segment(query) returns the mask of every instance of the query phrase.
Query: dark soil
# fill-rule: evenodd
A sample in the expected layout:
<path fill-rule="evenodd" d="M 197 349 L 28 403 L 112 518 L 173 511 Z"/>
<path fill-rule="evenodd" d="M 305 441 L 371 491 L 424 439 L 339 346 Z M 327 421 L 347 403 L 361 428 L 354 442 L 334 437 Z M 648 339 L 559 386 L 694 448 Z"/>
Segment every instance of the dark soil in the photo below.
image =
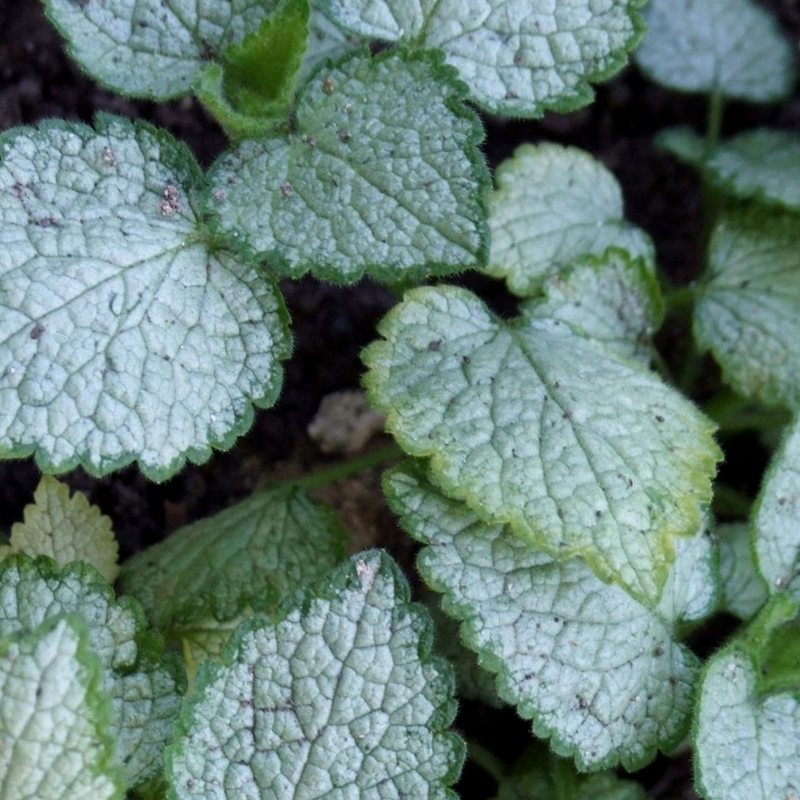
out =
<path fill-rule="evenodd" d="M 358 386 L 362 369 L 358 353 L 374 336 L 375 323 L 394 302 L 391 292 L 367 280 L 346 289 L 304 280 L 281 285 L 293 320 L 294 356 L 288 361 L 282 397 L 273 410 L 258 412 L 252 429 L 229 452 L 218 452 L 205 465 L 191 466 L 164 484 L 149 483 L 132 467 L 98 480 L 77 469 L 63 478 L 74 488 L 84 491 L 113 521 L 125 556 L 163 537 L 176 527 L 224 508 L 248 494 L 256 484 L 275 477 L 302 474 L 331 462 L 311 442 L 305 430 L 324 396 L 333 391 Z M 623 187 L 629 218 L 649 232 L 656 243 L 660 266 L 670 282 L 683 285 L 698 273 L 701 199 L 696 175 L 653 147 L 653 136 L 669 125 L 690 124 L 702 130 L 706 106 L 702 99 L 667 93 L 649 83 L 632 67 L 598 89 L 594 105 L 568 115 L 549 115 L 535 122 L 486 119 L 486 156 L 491 168 L 510 155 L 519 143 L 546 139 L 579 146 L 593 153 L 615 172 Z M 98 110 L 144 119 L 166 128 L 190 146 L 203 166 L 208 165 L 227 143 L 219 128 L 191 98 L 164 104 L 121 99 L 83 76 L 65 56 L 60 39 L 43 16 L 38 2 L 0 0 L 0 130 L 52 117 L 89 121 Z M 414 553 L 406 538 L 399 535 L 381 498 L 376 473 L 332 486 L 325 498 L 341 508 L 353 536 L 353 550 L 375 545 L 387 547 L 411 573 Z M 7 531 L 29 501 L 40 476 L 31 461 L 0 462 L 0 532 Z M 781 106 L 731 105 L 726 114 L 725 135 L 763 124 L 800 131 L 800 94 Z M 691 797 L 688 761 L 660 759 L 641 776 L 656 797 Z M 466 704 L 459 722 L 468 733 L 496 747 L 495 733 L 510 728 L 529 730 L 508 711 L 498 717 Z M 796 41 L 800 30 L 800 0 L 764 0 Z M 494 306 L 508 308 L 512 305 L 500 286 L 477 276 L 461 276 L 458 280 L 480 291 Z M 493 787 L 471 766 L 459 788 L 463 799 L 489 797 Z M 686 338 L 669 327 L 663 338 L 665 358 L 678 357 Z"/>

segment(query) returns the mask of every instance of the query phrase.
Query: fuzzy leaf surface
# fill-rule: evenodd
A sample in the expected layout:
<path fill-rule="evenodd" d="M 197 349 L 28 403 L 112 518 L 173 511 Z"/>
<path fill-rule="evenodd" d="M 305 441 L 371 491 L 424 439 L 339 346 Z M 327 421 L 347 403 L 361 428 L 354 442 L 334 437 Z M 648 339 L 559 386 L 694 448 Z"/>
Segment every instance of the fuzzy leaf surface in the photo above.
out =
<path fill-rule="evenodd" d="M 85 623 L 74 616 L 59 616 L 28 632 L 18 632 L 0 640 L 0 799 L 12 800 L 119 800 L 125 794 L 119 772 L 112 762 L 114 744 L 109 731 L 110 706 L 102 691 L 102 668 L 89 643 Z"/>
<path fill-rule="evenodd" d="M 387 427 L 410 455 L 430 458 L 431 479 L 447 494 L 466 503 L 486 521 L 509 525 L 519 536 L 559 559 L 581 554 L 602 578 L 616 581 L 651 606 L 657 602 L 674 556 L 674 537 L 693 535 L 700 527 L 699 504 L 708 501 L 718 450 L 711 437 L 712 426 L 695 408 L 638 363 L 622 357 L 556 319 L 532 317 L 529 312 L 508 323 L 497 318 L 471 293 L 455 287 L 413 289 L 383 320 L 378 329 L 384 340 L 372 344 L 363 355 L 369 370 L 364 382 L 375 406 L 388 414 Z"/>
<path fill-rule="evenodd" d="M 58 614 L 77 614 L 87 623 L 90 646 L 101 662 L 103 691 L 111 698 L 110 734 L 115 742 L 115 762 L 124 772 L 127 787 L 133 787 L 160 771 L 162 754 L 179 709 L 184 682 L 176 661 L 163 655 L 163 644 L 144 630 L 145 620 L 141 608 L 129 598 L 115 600 L 112 590 L 96 571 L 86 565 L 76 563 L 60 570 L 52 560 L 42 557 L 33 560 L 23 555 L 14 555 L 0 563 L 0 637 L 32 630 Z"/>
<path fill-rule="evenodd" d="M 93 474 L 104 474 L 136 460 L 147 477 L 164 480 L 189 460 L 207 460 L 213 447 L 227 447 L 253 422 L 252 404 L 271 405 L 283 377 L 279 361 L 290 353 L 285 307 L 274 285 L 222 249 L 210 250 L 194 208 L 202 176 L 190 152 L 167 134 L 117 117 L 99 117 L 95 130 L 79 124 L 49 122 L 36 129 L 17 128 L 0 137 L 0 445 L 2 455 L 15 458 L 33 453 L 44 471 L 65 471 L 79 464 Z"/>
<path fill-rule="evenodd" d="M 742 395 L 773 405 L 784 405 L 794 409 L 800 408 L 800 303 L 800 226 L 796 215 L 758 209 L 723 214 L 712 236 L 708 268 L 695 305 L 694 334 L 700 346 L 710 350 L 722 368 L 724 379 Z"/>
<path fill-rule="evenodd" d="M 591 0 L 531 3 L 524 0 L 491 0 L 483 3 L 454 0 L 427 0 L 413 5 L 402 0 L 325 0 L 323 7 L 336 22 L 359 35 L 391 41 L 408 41 L 421 48 L 442 49 L 449 64 L 455 66 L 477 103 L 491 112 L 516 117 L 539 117 L 548 109 L 565 111 L 590 103 L 594 95 L 588 83 L 608 78 L 626 64 L 628 51 L 638 43 L 642 24 L 640 14 L 641 0 L 606 0 L 600 4 Z"/>
<path fill-rule="evenodd" d="M 246 608 L 258 612 L 271 612 L 289 594 L 304 584 L 316 581 L 333 568 L 345 555 L 345 533 L 335 512 L 321 504 L 313 501 L 300 489 L 283 486 L 261 489 L 243 501 L 215 515 L 179 529 L 161 542 L 129 559 L 122 568 L 121 589 L 139 600 L 156 626 L 162 629 L 183 628 L 211 616 L 222 622 L 232 619 Z"/>
<path fill-rule="evenodd" d="M 722 593 L 720 608 L 744 620 L 750 620 L 767 599 L 768 595 L 764 580 L 755 564 L 750 526 L 745 523 L 726 523 L 718 526 L 716 530 L 719 543 L 720 557 L 720 578 Z"/>
<path fill-rule="evenodd" d="M 188 93 L 203 64 L 221 55 L 231 45 L 240 44 L 247 34 L 256 32 L 279 4 L 274 0 L 234 0 L 224 3 L 205 3 L 193 0 L 165 3 L 160 0 L 113 0 L 103 3 L 83 0 L 45 0 L 46 13 L 66 39 L 70 55 L 88 73 L 103 84 L 124 95 L 164 100 Z"/>
<path fill-rule="evenodd" d="M 166 756 L 172 798 L 214 800 L 232 797 L 357 798 L 376 800 L 424 797 L 434 800 L 455 797 L 447 787 L 457 777 L 463 758 L 463 742 L 446 729 L 455 715 L 454 682 L 450 665 L 430 655 L 431 623 L 423 608 L 409 604 L 408 585 L 390 558 L 375 551 L 359 554 L 336 571 L 320 590 L 304 592 L 283 605 L 274 621 L 258 620 L 243 625 L 229 643 L 221 663 L 207 662 L 198 673 L 197 692 L 184 708 L 178 737 Z"/>
<path fill-rule="evenodd" d="M 653 245 L 646 233 L 625 221 L 622 193 L 614 175 L 588 153 L 577 148 L 545 143 L 538 145 L 523 145 L 497 169 L 496 179 L 498 187 L 491 197 L 490 209 L 491 251 L 486 273 L 506 280 L 509 290 L 519 296 L 526 297 L 538 294 L 544 280 L 556 270 L 585 255 L 601 256 L 611 245 L 627 250 L 634 256 L 642 256 L 652 265 L 655 260 Z"/>
<path fill-rule="evenodd" d="M 296 111 L 296 133 L 289 138 L 266 138 L 244 141 L 221 157 L 210 171 L 212 188 L 208 202 L 219 231 L 269 259 L 271 267 L 293 278 L 310 271 L 318 277 L 338 283 L 353 283 L 364 274 L 393 283 L 460 271 L 485 261 L 487 240 L 484 196 L 490 180 L 478 146 L 484 135 L 475 113 L 462 103 L 464 88 L 433 54 L 404 55 L 393 52 L 372 58 L 364 51 L 316 74 L 301 92 Z"/>
<path fill-rule="evenodd" d="M 794 79 L 794 56 L 790 44 L 778 29 L 777 22 L 766 10 L 749 0 L 652 0 L 644 11 L 648 30 L 635 56 L 638 65 L 655 81 L 666 87 L 683 91 L 709 93 L 717 90 L 727 97 L 754 102 L 769 102 L 782 99 L 791 91 Z"/>
<path fill-rule="evenodd" d="M 25 507 L 24 522 L 12 525 L 9 552 L 23 552 L 33 556 L 44 555 L 53 559 L 62 567 L 73 561 L 81 561 L 91 564 L 111 585 L 119 574 L 118 559 L 118 545 L 111 527 L 111 520 L 102 514 L 96 506 L 91 505 L 83 493 L 77 492 L 70 498 L 69 488 L 52 477 L 44 475 L 34 493 L 34 503 Z"/>
<path fill-rule="evenodd" d="M 551 739 L 551 745 L 559 754 L 575 758 L 580 769 L 593 770 L 621 763 L 630 770 L 647 763 L 659 748 L 667 750 L 685 733 L 691 712 L 696 659 L 686 648 L 674 641 L 672 627 L 686 609 L 670 603 L 665 606 L 674 616 L 643 607 L 617 585 L 602 583 L 580 558 L 558 562 L 521 541 L 507 526 L 487 525 L 463 504 L 444 497 L 408 466 L 393 471 L 385 483 L 390 503 L 408 533 L 425 545 L 417 563 L 426 582 L 444 595 L 442 608 L 461 622 L 462 641 L 477 653 L 480 665 L 497 674 L 496 685 L 500 698 L 515 705 L 521 716 L 532 721 L 535 735 Z M 678 560 L 674 575 L 690 567 L 693 554 Z"/>

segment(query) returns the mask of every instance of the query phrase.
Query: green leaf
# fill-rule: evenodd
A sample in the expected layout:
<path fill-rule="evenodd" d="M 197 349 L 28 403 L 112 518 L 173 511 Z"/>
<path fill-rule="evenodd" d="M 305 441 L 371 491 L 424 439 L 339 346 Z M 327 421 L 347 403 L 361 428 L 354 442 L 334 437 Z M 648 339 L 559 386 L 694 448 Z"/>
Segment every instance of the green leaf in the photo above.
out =
<path fill-rule="evenodd" d="M 244 141 L 217 161 L 210 173 L 212 188 L 208 202 L 217 230 L 269 259 L 271 267 L 294 278 L 310 270 L 318 277 L 338 283 L 353 283 L 365 273 L 391 283 L 460 271 L 485 261 L 487 240 L 484 194 L 490 179 L 478 147 L 483 134 L 476 115 L 462 103 L 463 87 L 434 54 L 405 55 L 392 52 L 374 57 L 363 51 L 317 73 L 301 92 L 296 112 L 296 135 Z"/>
<path fill-rule="evenodd" d="M 103 84 L 124 95 L 164 100 L 188 93 L 204 62 L 216 58 L 232 45 L 240 44 L 248 34 L 253 34 L 274 11 L 278 0 L 234 0 L 224 3 L 201 3 L 183 0 L 166 4 L 160 0 L 113 0 L 101 3 L 90 0 L 45 0 L 46 13 L 67 41 L 70 55 L 86 72 Z"/>
<path fill-rule="evenodd" d="M 325 61 L 338 61 L 360 46 L 360 38 L 345 33 L 318 9 L 312 8 L 309 20 L 309 28 L 305 54 L 298 75 L 298 84 L 305 82 L 318 68 Z"/>
<path fill-rule="evenodd" d="M 29 632 L 12 634 L 0 641 L 0 800 L 102 800 L 121 799 L 125 794 L 119 771 L 112 763 L 114 743 L 109 732 L 110 703 L 101 688 L 102 668 L 89 643 L 85 622 L 74 615 L 60 615 Z"/>
<path fill-rule="evenodd" d="M 386 494 L 403 527 L 424 546 L 417 563 L 425 582 L 444 594 L 443 609 L 460 621 L 463 642 L 477 653 L 480 665 L 497 674 L 496 686 L 499 697 L 515 705 L 521 717 L 532 720 L 535 735 L 550 738 L 552 748 L 561 755 L 574 757 L 581 770 L 594 770 L 620 763 L 632 770 L 650 762 L 657 749 L 670 750 L 684 734 L 691 714 L 696 658 L 673 638 L 673 628 L 686 612 L 694 614 L 693 601 L 682 607 L 675 600 L 695 594 L 686 587 L 699 583 L 685 575 L 693 571 L 699 548 L 707 548 L 699 559 L 708 565 L 710 548 L 704 536 L 682 543 L 665 601 L 656 613 L 640 604 L 619 587 L 601 582 L 580 558 L 557 561 L 521 541 L 507 526 L 487 525 L 465 506 L 440 494 L 413 469 L 406 466 L 391 472 L 385 483 Z"/>
<path fill-rule="evenodd" d="M 661 130 L 656 137 L 656 143 L 659 148 L 671 154 L 685 163 L 701 170 L 708 155 L 708 145 L 705 139 L 688 126 L 678 126 Z"/>
<path fill-rule="evenodd" d="M 213 447 L 227 447 L 253 423 L 252 403 L 269 406 L 279 391 L 282 373 L 279 362 L 291 352 L 285 312 L 278 290 L 255 270 L 210 242 L 194 209 L 202 176 L 190 152 L 164 132 L 104 115 L 93 130 L 83 125 L 57 122 L 12 130 L 0 138 L 0 452 L 5 458 L 33 454 L 44 471 L 65 471 L 79 464 L 93 474 L 104 474 L 136 460 L 147 477 L 164 480 L 189 460 L 207 460 Z"/>
<path fill-rule="evenodd" d="M 720 608 L 727 611 L 743 620 L 749 620 L 764 603 L 768 596 L 764 581 L 755 564 L 750 526 L 745 523 L 729 523 L 720 525 L 716 529 L 720 553 L 720 577 L 722 592 Z"/>
<path fill-rule="evenodd" d="M 364 381 L 374 406 L 388 414 L 387 427 L 410 455 L 430 458 L 431 479 L 447 494 L 466 503 L 487 522 L 508 524 L 516 534 L 558 559 L 581 554 L 601 578 L 619 583 L 651 606 L 658 600 L 674 555 L 674 537 L 694 535 L 701 525 L 699 505 L 710 500 L 710 481 L 720 454 L 711 436 L 712 425 L 694 407 L 636 362 L 623 358 L 557 320 L 525 315 L 508 323 L 493 316 L 477 297 L 455 286 L 415 289 L 380 322 L 379 331 L 386 341 L 373 343 L 363 354 L 369 371 Z"/>
<path fill-rule="evenodd" d="M 755 797 L 791 798 L 800 784 L 800 672 L 797 645 L 800 639 L 796 625 L 789 631 L 793 663 L 776 665 L 788 670 L 778 682 L 769 674 L 770 660 L 762 657 L 774 654 L 774 635 L 783 640 L 780 647 L 785 648 L 785 616 L 798 612 L 796 603 L 786 604 L 787 597 L 779 595 L 761 613 L 754 624 L 765 629 L 766 638 L 756 644 L 752 641 L 739 641 L 712 657 L 704 673 L 695 722 L 696 780 L 699 791 L 709 800 L 750 800 Z M 777 688 L 782 684 L 792 687 L 787 692 Z"/>
<path fill-rule="evenodd" d="M 45 555 L 55 560 L 61 567 L 76 560 L 91 564 L 111 585 L 118 575 L 118 545 L 111 527 L 111 520 L 102 514 L 96 506 L 91 505 L 83 493 L 77 492 L 71 497 L 67 486 L 50 476 L 43 476 L 34 494 L 34 503 L 25 507 L 23 523 L 17 523 L 12 527 L 9 552 L 22 552 L 32 556 Z"/>
<path fill-rule="evenodd" d="M 753 541 L 758 570 L 765 580 L 771 594 L 790 587 L 790 592 L 800 600 L 800 588 L 795 580 L 800 572 L 800 419 L 796 419 L 787 432 L 780 448 L 776 454 L 764 479 L 753 514 Z"/>
<path fill-rule="evenodd" d="M 624 220 L 623 199 L 619 185 L 612 173 L 584 150 L 545 143 L 536 146 L 527 144 L 519 147 L 512 158 L 503 162 L 496 172 L 497 189 L 492 196 L 490 208 L 491 250 L 487 274 L 506 280 L 509 290 L 521 297 L 536 296 L 547 277 L 560 268 L 587 254 L 600 256 L 612 245 L 628 250 L 633 256 L 643 256 L 652 267 L 655 262 L 654 248 L 647 234 Z"/>
<path fill-rule="evenodd" d="M 319 579 L 336 565 L 345 555 L 345 533 L 335 512 L 323 505 L 310 500 L 302 490 L 289 486 L 275 486 L 257 491 L 245 500 L 213 516 L 180 529 L 158 544 L 134 556 L 123 565 L 120 583 L 122 590 L 140 601 L 156 626 L 163 629 L 192 627 L 210 616 L 221 622 L 229 621 L 246 609 L 271 613 L 286 596 L 301 586 Z"/>
<path fill-rule="evenodd" d="M 463 758 L 463 742 L 447 729 L 455 714 L 452 673 L 447 663 L 430 656 L 431 622 L 421 607 L 409 604 L 407 583 L 389 557 L 374 551 L 360 554 L 338 569 L 320 589 L 300 594 L 282 606 L 274 621 L 256 620 L 242 626 L 226 648 L 222 663 L 207 662 L 199 670 L 196 695 L 184 706 L 177 738 L 166 757 L 171 798 L 270 797 L 455 798 L 447 787 L 458 775 Z"/>
<path fill-rule="evenodd" d="M 635 56 L 638 65 L 655 81 L 669 88 L 690 92 L 719 93 L 727 97 L 754 102 L 778 101 L 790 93 L 794 79 L 794 56 L 791 45 L 780 32 L 774 18 L 765 10 L 749 0 L 652 0 L 644 13 L 649 30 Z"/>
<path fill-rule="evenodd" d="M 539 117 L 548 109 L 567 111 L 588 103 L 594 98 L 589 82 L 605 80 L 626 65 L 627 52 L 638 43 L 643 26 L 639 11 L 644 0 L 574 0 L 568 3 L 531 3 L 526 0 L 491 0 L 485 3 L 456 1 L 409 3 L 404 0 L 324 0 L 323 9 L 343 27 L 365 37 L 410 42 L 421 48 L 440 49 L 470 87 L 473 99 L 489 112 L 518 117 Z"/>
<path fill-rule="evenodd" d="M 710 349 L 722 368 L 724 379 L 743 396 L 772 405 L 785 405 L 795 409 L 800 408 L 800 349 L 796 346 L 800 336 L 800 216 L 751 208 L 728 212 L 721 217 L 712 236 L 707 273 L 698 293 L 694 319 L 694 335 L 701 348 Z"/>
<path fill-rule="evenodd" d="M 103 665 L 103 690 L 111 699 L 112 706 L 110 732 L 116 744 L 115 763 L 124 770 L 126 786 L 130 787 L 148 779 L 160 770 L 163 750 L 178 712 L 184 680 L 176 660 L 163 654 L 163 643 L 146 630 L 143 610 L 131 597 L 116 600 L 110 587 L 94 569 L 85 564 L 74 563 L 61 570 L 52 560 L 42 557 L 33 560 L 24 555 L 14 555 L 0 563 L 0 637 L 33 630 L 50 618 L 64 613 L 80 615 L 87 622 L 90 646 Z"/>
<path fill-rule="evenodd" d="M 641 785 L 633 781 L 620 779 L 611 771 L 588 774 L 577 773 L 572 765 L 547 751 L 539 745 L 529 745 L 523 753 L 500 782 L 495 800 L 544 800 L 551 797 L 560 800 L 647 800 L 647 794 Z"/>

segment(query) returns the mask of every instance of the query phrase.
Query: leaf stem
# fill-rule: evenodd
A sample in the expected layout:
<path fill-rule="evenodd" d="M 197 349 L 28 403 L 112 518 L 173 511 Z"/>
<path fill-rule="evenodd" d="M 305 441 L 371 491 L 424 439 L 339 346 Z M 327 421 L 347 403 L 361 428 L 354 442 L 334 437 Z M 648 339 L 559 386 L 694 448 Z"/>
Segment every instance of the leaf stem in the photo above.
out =
<path fill-rule="evenodd" d="M 705 158 L 709 158 L 718 147 L 720 139 L 724 109 L 724 97 L 719 87 L 715 87 L 710 96 L 706 129 L 705 146 Z"/>
<path fill-rule="evenodd" d="M 695 293 L 695 285 L 691 284 L 673 289 L 664 295 L 664 301 L 667 315 L 690 308 L 694 301 Z"/>
<path fill-rule="evenodd" d="M 493 753 L 488 748 L 471 738 L 468 742 L 468 751 L 469 759 L 482 769 L 493 779 L 499 784 L 501 783 L 508 773 L 508 767 Z"/>

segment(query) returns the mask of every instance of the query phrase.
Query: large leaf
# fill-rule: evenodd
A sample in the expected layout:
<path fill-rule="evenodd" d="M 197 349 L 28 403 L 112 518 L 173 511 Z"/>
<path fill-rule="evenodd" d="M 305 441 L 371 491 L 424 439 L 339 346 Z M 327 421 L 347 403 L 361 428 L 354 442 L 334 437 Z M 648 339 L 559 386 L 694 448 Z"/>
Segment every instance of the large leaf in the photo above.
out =
<path fill-rule="evenodd" d="M 776 21 L 769 13 L 750 0 L 652 0 L 645 11 L 648 31 L 635 57 L 640 67 L 656 81 L 667 87 L 685 91 L 710 93 L 716 91 L 729 97 L 756 102 L 767 102 L 781 99 L 791 91 L 794 78 L 794 58 L 791 46 L 779 31 Z"/>
<path fill-rule="evenodd" d="M 389 557 L 372 552 L 358 555 L 342 567 L 316 592 L 308 591 L 285 603 L 274 621 L 256 620 L 242 626 L 229 643 L 221 663 L 206 662 L 198 674 L 196 695 L 185 705 L 177 737 L 166 758 L 172 797 L 180 800 L 273 797 L 382 798 L 455 798 L 446 787 L 456 779 L 463 759 L 463 742 L 445 730 L 455 715 L 453 676 L 448 664 L 430 655 L 430 620 L 421 607 L 409 605 L 407 584 Z"/>
<path fill-rule="evenodd" d="M 559 559 L 580 554 L 603 579 L 614 580 L 651 605 L 658 601 L 674 552 L 673 537 L 693 535 L 700 527 L 699 504 L 710 500 L 710 483 L 719 452 L 711 437 L 712 426 L 694 407 L 642 366 L 619 355 L 556 319 L 535 317 L 531 311 L 509 323 L 494 317 L 475 295 L 453 286 L 412 290 L 378 327 L 385 340 L 369 346 L 363 357 L 370 370 L 364 380 L 375 406 L 388 414 L 387 426 L 410 455 L 430 458 L 431 478 L 450 496 L 463 500 L 487 522 L 507 523 L 521 537 Z"/>
<path fill-rule="evenodd" d="M 540 117 L 546 109 L 565 111 L 590 102 L 593 96 L 589 82 L 603 80 L 625 66 L 628 51 L 638 42 L 642 25 L 638 10 L 644 0 L 579 0 L 533 3 L 523 0 L 490 0 L 486 2 L 451 0 L 409 3 L 405 0 L 324 0 L 322 8 L 344 27 L 360 35 L 392 41 L 409 41 L 422 48 L 439 48 L 469 86 L 474 99 L 487 110 L 511 116 Z"/>
<path fill-rule="evenodd" d="M 178 470 L 186 460 L 205 461 L 214 446 L 227 447 L 253 422 L 252 403 L 271 405 L 278 393 L 282 374 L 279 361 L 290 353 L 283 302 L 273 284 L 217 246 L 210 246 L 195 211 L 196 193 L 203 176 L 188 150 L 165 133 L 118 118 L 101 117 L 95 131 L 83 125 L 56 122 L 13 130 L 0 137 L 0 451 L 7 458 L 33 453 L 45 471 L 63 471 L 80 464 L 94 475 L 109 472 L 135 460 L 149 477 L 162 480 Z"/>
<path fill-rule="evenodd" d="M 661 605 L 656 612 L 642 606 L 617 586 L 602 583 L 580 558 L 559 562 L 522 542 L 508 527 L 487 525 L 463 504 L 448 499 L 432 488 L 415 470 L 407 466 L 391 472 L 385 484 L 389 500 L 405 529 L 425 546 L 419 557 L 419 568 L 427 583 L 444 594 L 443 609 L 460 621 L 463 641 L 478 654 L 479 664 L 497 675 L 496 685 L 499 696 L 515 706 L 522 717 L 532 719 L 535 735 L 549 738 L 557 753 L 574 757 L 581 769 L 595 769 L 621 763 L 631 770 L 648 762 L 659 748 L 669 750 L 685 733 L 691 712 L 696 658 L 673 638 L 673 628 L 681 618 L 707 615 L 714 604 L 710 544 L 704 536 L 684 541 Z"/>
<path fill-rule="evenodd" d="M 77 563 L 60 570 L 52 560 L 43 557 L 33 560 L 23 555 L 14 555 L 0 563 L 0 637 L 32 630 L 59 614 L 77 614 L 87 623 L 89 644 L 102 664 L 102 689 L 112 702 L 109 732 L 115 743 L 114 763 L 123 771 L 127 787 L 135 786 L 158 773 L 161 767 L 162 754 L 178 712 L 184 681 L 175 660 L 164 654 L 161 641 L 144 629 L 144 614 L 136 602 L 127 597 L 117 602 L 110 587 L 93 568 Z"/>
<path fill-rule="evenodd" d="M 268 258 L 272 267 L 295 278 L 310 270 L 317 276 L 335 282 L 353 283 L 366 273 L 393 284 L 463 270 L 485 261 L 487 245 L 485 195 L 490 180 L 478 146 L 484 134 L 475 114 L 462 103 L 464 88 L 433 54 L 402 55 L 394 52 L 375 57 L 361 52 L 315 74 L 300 95 L 296 112 L 296 133 L 288 138 L 267 138 L 245 141 L 221 157 L 212 169 L 209 205 L 222 232 Z"/>
<path fill-rule="evenodd" d="M 653 246 L 647 234 L 624 220 L 623 199 L 619 185 L 612 173 L 585 151 L 546 143 L 535 146 L 522 144 L 512 157 L 499 167 L 496 174 L 497 188 L 492 197 L 490 208 L 491 250 L 487 274 L 505 279 L 511 292 L 523 297 L 535 295 L 544 279 L 558 269 L 587 254 L 601 256 L 611 244 L 627 250 L 634 256 L 643 256 L 652 265 L 655 259 Z"/>
<path fill-rule="evenodd" d="M 125 795 L 119 770 L 113 764 L 114 743 L 110 735 L 108 698 L 103 694 L 101 665 L 89 645 L 85 622 L 76 616 L 59 616 L 30 631 L 0 638 L 0 799 L 10 800 L 119 800 Z"/>
<path fill-rule="evenodd" d="M 800 219 L 797 215 L 757 209 L 728 212 L 718 223 L 712 237 L 707 273 L 699 291 L 694 320 L 694 333 L 701 347 L 710 349 L 721 366 L 726 380 L 743 396 L 800 409 L 800 314 Z"/>

